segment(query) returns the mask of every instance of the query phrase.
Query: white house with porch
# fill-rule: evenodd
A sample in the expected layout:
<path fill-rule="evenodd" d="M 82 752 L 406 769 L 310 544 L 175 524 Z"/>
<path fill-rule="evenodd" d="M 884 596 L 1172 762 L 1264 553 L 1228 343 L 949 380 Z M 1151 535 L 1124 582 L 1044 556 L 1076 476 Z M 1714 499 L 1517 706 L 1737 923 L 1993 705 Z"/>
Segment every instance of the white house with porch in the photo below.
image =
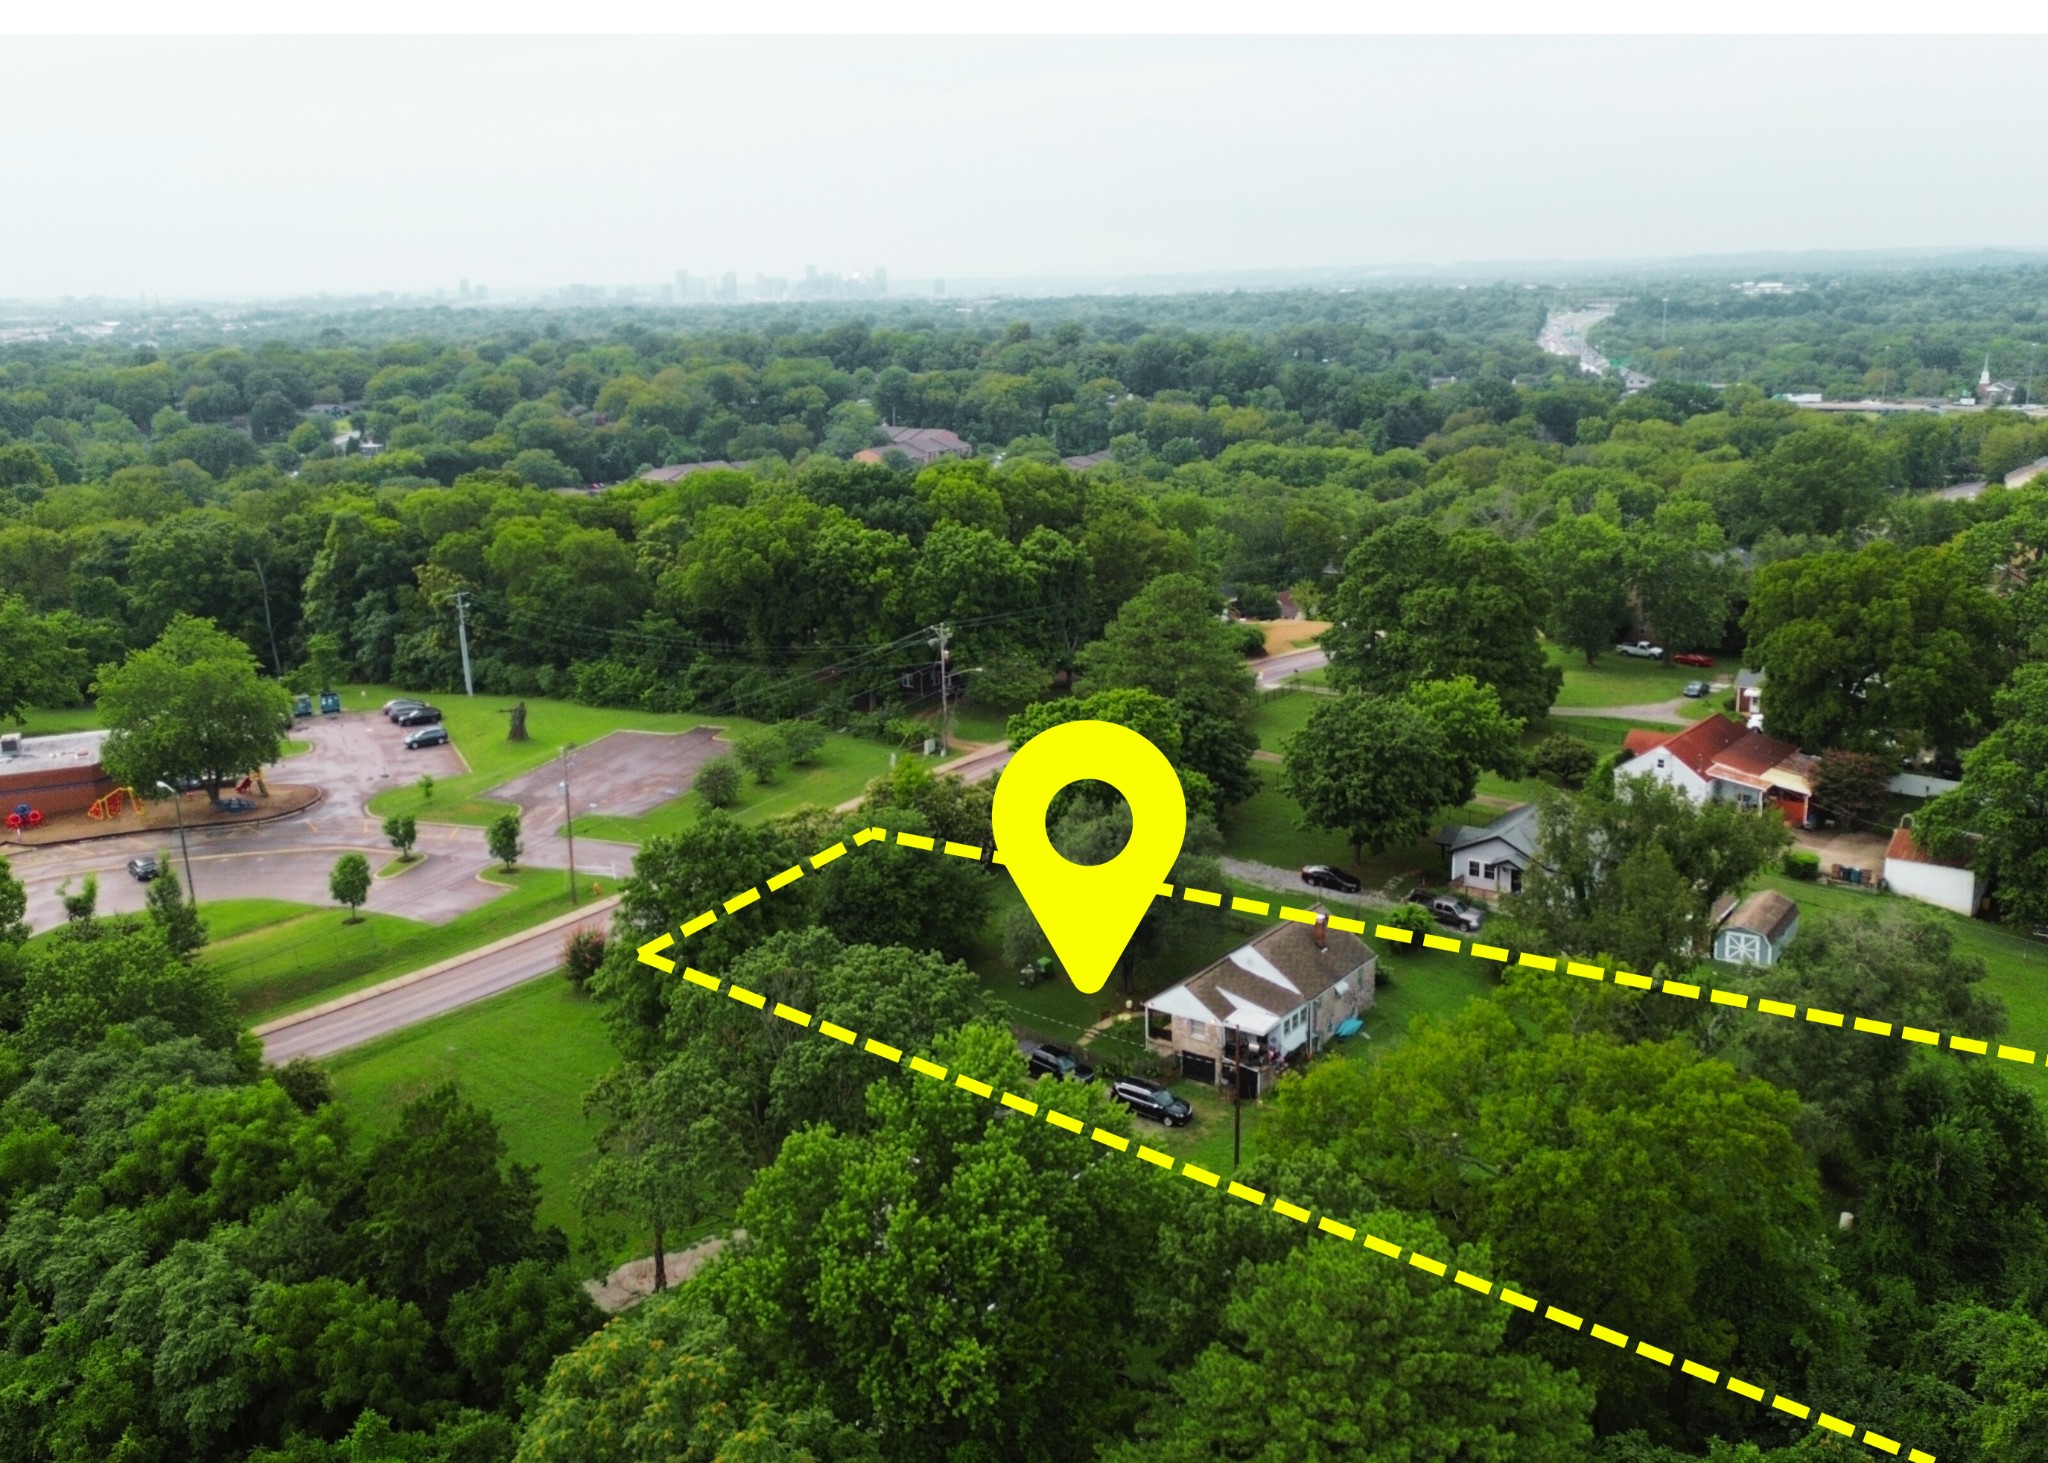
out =
<path fill-rule="evenodd" d="M 1447 853 L 1449 881 L 1454 888 L 1490 895 L 1520 893 L 1526 873 L 1533 867 L 1540 826 L 1539 809 L 1535 804 L 1524 804 L 1481 826 L 1448 825 L 1436 837 Z"/>
<path fill-rule="evenodd" d="M 1183 1076 L 1227 1086 L 1237 1072 L 1247 1096 L 1265 1092 L 1291 1059 L 1304 1058 L 1321 1049 L 1343 1023 L 1373 1006 L 1377 955 L 1359 936 L 1329 927 L 1328 911 L 1318 905 L 1316 923 L 1285 922 L 1270 928 L 1187 980 L 1146 1000 L 1146 1045 L 1160 1056 L 1178 1057 Z"/>

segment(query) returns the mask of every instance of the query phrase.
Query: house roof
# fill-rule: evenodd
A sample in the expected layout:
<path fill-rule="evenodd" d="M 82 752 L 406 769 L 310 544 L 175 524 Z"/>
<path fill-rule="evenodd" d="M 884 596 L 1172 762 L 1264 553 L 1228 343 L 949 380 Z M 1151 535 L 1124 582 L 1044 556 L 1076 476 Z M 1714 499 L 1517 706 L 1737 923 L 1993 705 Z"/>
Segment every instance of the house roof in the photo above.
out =
<path fill-rule="evenodd" d="M 1725 921 L 1723 928 L 1737 928 L 1758 933 L 1773 944 L 1777 943 L 1796 920 L 1799 912 L 1796 903 L 1787 896 L 1775 890 L 1762 889 L 1752 893 L 1733 909 Z"/>
<path fill-rule="evenodd" d="M 1664 745 L 1677 734 L 1669 731 L 1661 732 L 1643 728 L 1630 728 L 1625 735 L 1623 746 L 1632 758 Z"/>
<path fill-rule="evenodd" d="M 1796 746 L 1747 728 L 1743 724 L 1715 714 L 1662 741 L 1661 748 L 1703 778 L 1734 782 L 1757 788 L 1776 786 L 1809 793 L 1815 760 L 1802 754 Z"/>
<path fill-rule="evenodd" d="M 1737 742 L 1750 734 L 1742 724 L 1716 714 L 1705 717 L 1684 730 L 1666 739 L 1662 745 L 1664 750 L 1702 777 L 1708 776 L 1709 767 Z"/>
<path fill-rule="evenodd" d="M 1184 982 L 1148 999 L 1146 1006 L 1192 1019 L 1227 1024 L 1254 1036 L 1269 1032 L 1287 1015 L 1359 971 L 1377 957 L 1358 936 L 1334 929 L 1326 930 L 1326 948 L 1317 948 L 1311 926 L 1289 921 L 1270 928 Z"/>
<path fill-rule="evenodd" d="M 745 470 L 750 464 L 718 460 L 681 464 L 672 464 L 649 470 L 640 476 L 640 481 L 663 483 L 673 482 L 698 472 L 713 470 Z"/>
<path fill-rule="evenodd" d="M 952 454 L 971 457 L 973 448 L 966 441 L 948 429 L 925 427 L 907 427 L 889 426 L 884 429 L 892 444 L 914 457 L 932 458 L 936 456 Z"/>
<path fill-rule="evenodd" d="M 1080 471 L 1112 459 L 1112 453 L 1106 450 L 1098 452 L 1066 457 L 1062 459 L 1063 465 L 1072 470 Z"/>
<path fill-rule="evenodd" d="M 1481 826 L 1452 825 L 1441 831 L 1436 840 L 1452 852 L 1485 843 L 1497 841 L 1505 844 L 1527 859 L 1533 860 L 1540 827 L 1539 807 L 1533 803 L 1520 806 Z"/>
<path fill-rule="evenodd" d="M 1886 850 L 1886 858 L 1909 862 L 1921 863 L 1968 870 L 1972 864 L 1967 860 L 1938 858 L 1917 842 L 1910 828 L 1902 826 L 1893 831 Z"/>

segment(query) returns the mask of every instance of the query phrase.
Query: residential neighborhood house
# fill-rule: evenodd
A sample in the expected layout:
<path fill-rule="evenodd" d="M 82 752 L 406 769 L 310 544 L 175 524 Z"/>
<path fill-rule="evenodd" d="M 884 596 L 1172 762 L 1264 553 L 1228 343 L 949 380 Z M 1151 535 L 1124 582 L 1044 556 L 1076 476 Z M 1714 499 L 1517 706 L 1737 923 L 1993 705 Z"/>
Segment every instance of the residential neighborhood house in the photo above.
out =
<path fill-rule="evenodd" d="M 1752 809 L 1776 808 L 1793 827 L 1803 826 L 1809 817 L 1815 759 L 1789 744 L 1714 713 L 1676 734 L 1631 729 L 1623 745 L 1630 758 L 1617 771 L 1626 776 L 1646 775 L 1679 789 L 1694 801 L 1727 800 Z"/>
<path fill-rule="evenodd" d="M 1713 958 L 1729 963 L 1767 967 L 1774 964 L 1796 933 L 1800 913 L 1795 902 L 1777 890 L 1761 889 L 1750 894 L 1728 914 L 1714 937 Z"/>
<path fill-rule="evenodd" d="M 1377 954 L 1356 935 L 1329 928 L 1327 909 L 1316 907 L 1317 923 L 1285 922 L 1268 929 L 1186 981 L 1154 995 L 1146 1003 L 1147 1047 L 1159 1055 L 1178 1058 L 1183 1077 L 1227 1085 L 1236 1071 L 1244 1096 L 1262 1094 L 1279 1076 L 1289 1058 L 1305 1058 L 1324 1047 L 1342 1023 L 1373 1006 Z"/>
<path fill-rule="evenodd" d="M 972 457 L 973 447 L 950 430 L 940 428 L 888 426 L 883 429 L 890 441 L 883 447 L 864 449 L 852 455 L 855 462 L 882 463 L 890 449 L 901 451 L 914 466 L 922 467 L 942 457 Z"/>
<path fill-rule="evenodd" d="M 1449 866 L 1449 881 L 1453 888 L 1488 895 L 1520 893 L 1526 872 L 1533 866 L 1540 824 L 1538 807 L 1527 803 L 1502 815 L 1484 826 L 1449 825 L 1437 835 L 1437 841 L 1445 848 Z"/>

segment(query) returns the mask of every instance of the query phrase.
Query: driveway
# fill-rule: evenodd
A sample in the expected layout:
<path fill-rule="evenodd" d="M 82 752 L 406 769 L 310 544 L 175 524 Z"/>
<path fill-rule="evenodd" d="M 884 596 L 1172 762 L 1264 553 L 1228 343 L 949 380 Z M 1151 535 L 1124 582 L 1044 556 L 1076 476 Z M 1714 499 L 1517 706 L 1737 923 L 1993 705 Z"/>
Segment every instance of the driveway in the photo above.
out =
<path fill-rule="evenodd" d="M 1219 861 L 1223 871 L 1229 877 L 1264 888 L 1295 896 L 1298 900 L 1311 901 L 1328 897 L 1332 892 L 1309 886 L 1303 882 L 1297 869 L 1283 868 L 1259 862 L 1223 857 Z M 1335 897 L 1377 907 L 1390 907 L 1393 901 L 1369 889 L 1358 895 L 1339 895 Z"/>

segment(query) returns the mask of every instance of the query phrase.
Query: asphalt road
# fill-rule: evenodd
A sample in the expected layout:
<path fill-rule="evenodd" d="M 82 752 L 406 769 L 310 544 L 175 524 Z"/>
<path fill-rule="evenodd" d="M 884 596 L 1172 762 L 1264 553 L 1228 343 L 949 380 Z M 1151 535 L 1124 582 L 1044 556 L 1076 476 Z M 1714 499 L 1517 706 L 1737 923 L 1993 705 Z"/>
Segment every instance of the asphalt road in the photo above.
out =
<path fill-rule="evenodd" d="M 360 1044 L 499 993 L 558 968 L 563 943 L 576 928 L 607 930 L 618 896 L 612 896 L 570 916 L 527 930 L 402 978 L 253 1028 L 262 1040 L 266 1059 L 278 1065 L 297 1057 L 322 1057 Z"/>

